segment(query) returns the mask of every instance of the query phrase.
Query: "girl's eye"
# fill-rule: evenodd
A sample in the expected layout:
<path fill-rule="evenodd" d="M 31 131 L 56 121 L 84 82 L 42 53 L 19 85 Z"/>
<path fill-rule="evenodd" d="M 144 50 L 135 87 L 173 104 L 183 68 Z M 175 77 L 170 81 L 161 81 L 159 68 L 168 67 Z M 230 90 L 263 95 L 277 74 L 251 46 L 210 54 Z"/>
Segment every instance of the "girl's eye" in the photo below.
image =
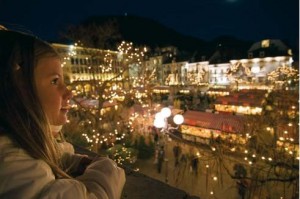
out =
<path fill-rule="evenodd" d="M 56 78 L 52 80 L 51 83 L 51 84 L 55 85 L 59 84 L 58 83 L 59 78 Z"/>

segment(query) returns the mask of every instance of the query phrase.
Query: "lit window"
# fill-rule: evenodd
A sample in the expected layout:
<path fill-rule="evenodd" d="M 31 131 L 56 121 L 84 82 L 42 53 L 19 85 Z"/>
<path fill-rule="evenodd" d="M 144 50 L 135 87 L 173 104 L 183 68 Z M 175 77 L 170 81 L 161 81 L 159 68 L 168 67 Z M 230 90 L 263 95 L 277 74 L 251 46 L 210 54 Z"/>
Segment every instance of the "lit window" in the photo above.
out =
<path fill-rule="evenodd" d="M 261 45 L 262 48 L 268 48 L 270 44 L 270 40 L 262 40 Z"/>

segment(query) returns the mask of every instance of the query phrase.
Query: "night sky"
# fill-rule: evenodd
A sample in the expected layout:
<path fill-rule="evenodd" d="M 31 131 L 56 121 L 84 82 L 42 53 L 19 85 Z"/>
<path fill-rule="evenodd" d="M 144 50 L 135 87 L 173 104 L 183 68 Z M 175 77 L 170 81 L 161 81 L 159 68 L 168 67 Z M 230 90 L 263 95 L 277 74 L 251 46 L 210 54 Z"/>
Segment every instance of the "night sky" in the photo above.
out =
<path fill-rule="evenodd" d="M 237 38 L 242 39 L 258 41 L 264 39 L 280 39 L 286 41 L 293 46 L 299 46 L 299 0 L 153 0 L 149 1 L 145 0 L 89 0 L 75 1 L 53 0 L 49 1 L 35 0 L 0 0 L 0 24 L 4 25 L 9 28 L 31 32 L 45 40 L 54 40 L 58 38 L 58 33 L 63 30 L 67 25 L 79 23 L 90 16 L 103 15 L 135 15 L 153 19 L 183 34 L 194 36 L 207 41 L 221 35 L 231 35 Z"/>

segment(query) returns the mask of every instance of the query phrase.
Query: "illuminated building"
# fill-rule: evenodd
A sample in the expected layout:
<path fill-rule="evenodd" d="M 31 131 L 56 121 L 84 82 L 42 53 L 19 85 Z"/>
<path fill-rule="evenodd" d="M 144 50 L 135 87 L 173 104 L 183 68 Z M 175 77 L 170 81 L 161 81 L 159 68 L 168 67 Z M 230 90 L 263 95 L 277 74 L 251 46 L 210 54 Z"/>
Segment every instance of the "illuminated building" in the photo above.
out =
<path fill-rule="evenodd" d="M 221 87 L 225 88 L 230 86 L 235 87 L 238 81 L 238 89 L 271 89 L 268 85 L 267 74 L 281 66 L 293 67 L 292 51 L 279 40 L 264 40 L 255 43 L 250 47 L 247 53 L 245 52 L 244 58 L 236 59 L 232 59 L 225 53 L 219 49 L 206 61 L 204 55 L 199 62 L 190 62 L 186 55 L 181 55 L 178 49 L 172 46 L 158 49 L 159 51 L 150 56 L 140 64 L 132 64 L 132 66 L 126 75 L 119 77 L 113 84 L 121 88 L 129 88 L 135 78 L 138 78 L 138 67 L 145 67 L 145 71 L 155 71 L 155 78 L 151 80 L 154 85 L 178 87 L 178 91 L 190 86 L 196 87 L 198 86 L 215 87 L 213 88 Z M 103 81 L 110 79 L 116 71 L 122 69 L 122 54 L 118 52 L 105 50 L 85 48 L 59 44 L 52 44 L 64 58 L 64 71 L 68 82 L 82 82 L 79 86 L 81 90 L 91 90 L 90 80 Z M 106 69 L 108 65 L 112 68 L 108 70 Z M 109 63 L 104 61 L 109 59 Z"/>
<path fill-rule="evenodd" d="M 180 57 L 179 51 L 171 48 L 149 58 L 146 65 L 150 68 L 153 63 L 157 69 L 157 77 L 156 82 L 166 86 L 195 86 L 221 87 L 225 88 L 230 86 L 233 87 L 239 82 L 238 89 L 273 89 L 266 85 L 268 84 L 267 75 L 271 72 L 282 66 L 292 67 L 293 62 L 291 49 L 288 48 L 284 43 L 279 40 L 264 40 L 254 43 L 243 55 L 236 59 L 237 56 L 226 54 L 225 50 L 219 49 L 207 60 L 203 58 L 198 62 L 190 62 L 188 57 L 184 56 Z"/>
<path fill-rule="evenodd" d="M 78 93 L 79 92 L 84 93 L 93 91 L 93 84 L 102 82 L 113 79 L 114 80 L 109 82 L 112 89 L 129 89 L 129 83 L 127 79 L 128 73 L 124 73 L 115 79 L 114 77 L 118 73 L 124 68 L 122 61 L 122 54 L 115 51 L 103 50 L 92 48 L 87 48 L 81 47 L 74 45 L 66 45 L 53 43 L 52 45 L 58 52 L 61 56 L 63 60 L 63 65 L 62 63 L 65 79 L 68 84 L 72 83 Z"/>

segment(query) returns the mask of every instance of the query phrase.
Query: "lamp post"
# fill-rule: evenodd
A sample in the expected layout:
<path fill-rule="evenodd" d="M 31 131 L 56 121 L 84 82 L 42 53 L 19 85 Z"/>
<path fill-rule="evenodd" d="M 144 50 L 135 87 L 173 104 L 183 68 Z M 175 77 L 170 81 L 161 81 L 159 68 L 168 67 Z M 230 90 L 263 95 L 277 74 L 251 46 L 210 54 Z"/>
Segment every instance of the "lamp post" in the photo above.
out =
<path fill-rule="evenodd" d="M 167 152 L 168 148 L 167 147 L 168 137 L 170 133 L 170 130 L 175 129 L 176 129 L 183 123 L 184 119 L 182 115 L 178 114 L 174 115 L 173 120 L 177 127 L 175 127 L 169 126 L 168 121 L 168 119 L 171 115 L 171 109 L 167 107 L 163 108 L 162 108 L 160 112 L 156 113 L 154 121 L 154 126 L 157 128 L 161 128 L 161 132 L 163 133 L 165 150 L 165 154 L 166 170 L 165 182 L 168 183 L 168 161 Z"/>

